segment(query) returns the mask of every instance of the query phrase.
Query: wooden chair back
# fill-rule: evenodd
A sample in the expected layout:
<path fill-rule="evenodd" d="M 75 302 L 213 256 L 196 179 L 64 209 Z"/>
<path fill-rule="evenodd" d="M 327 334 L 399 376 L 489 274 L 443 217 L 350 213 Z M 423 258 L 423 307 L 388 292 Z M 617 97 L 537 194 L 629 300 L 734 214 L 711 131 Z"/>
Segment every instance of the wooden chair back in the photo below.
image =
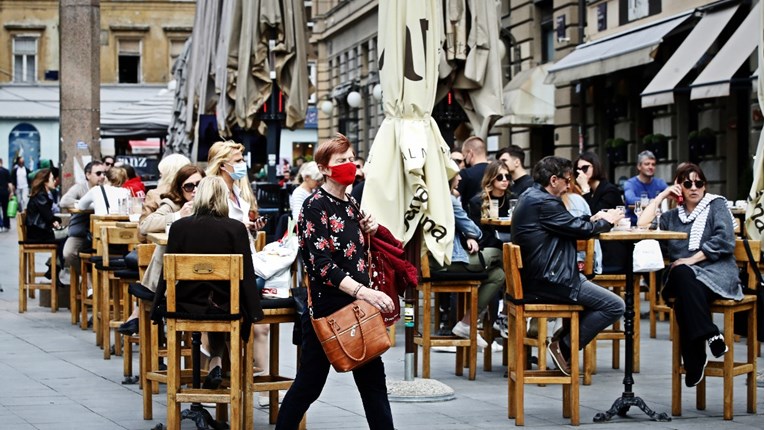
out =
<path fill-rule="evenodd" d="M 25 242 L 27 238 L 27 233 L 25 221 L 26 219 L 26 212 L 18 212 L 16 217 L 17 221 L 17 226 L 18 242 Z"/>
<path fill-rule="evenodd" d="M 232 315 L 239 313 L 239 287 L 240 281 L 243 277 L 242 256 L 237 254 L 165 254 L 163 268 L 167 286 L 167 306 L 168 312 L 176 312 L 176 281 L 230 281 L 230 311 Z"/>
<path fill-rule="evenodd" d="M 591 276 L 594 272 L 594 259 L 595 239 L 588 239 L 586 240 L 577 240 L 577 252 L 585 252 L 585 257 L 583 271 L 582 273 L 586 276 Z"/>
<path fill-rule="evenodd" d="M 129 249 L 131 249 L 140 242 L 138 234 L 138 228 L 129 228 L 106 226 L 101 225 L 100 234 L 101 255 L 104 256 L 103 261 L 104 268 L 109 266 L 110 245 L 127 245 Z"/>
<path fill-rule="evenodd" d="M 256 235 L 256 237 L 254 241 L 254 245 L 256 252 L 258 252 L 262 251 L 266 244 L 266 232 L 264 231 L 258 231 Z"/>
<path fill-rule="evenodd" d="M 145 272 L 149 265 L 156 247 L 156 245 L 152 243 L 147 244 L 139 244 L 136 248 L 138 256 L 139 279 L 143 279 Z"/>
<path fill-rule="evenodd" d="M 503 244 L 503 265 L 505 273 L 506 283 L 506 293 L 515 300 L 523 300 L 523 291 L 520 270 L 523 268 L 520 247 L 519 246 L 508 242 Z"/>

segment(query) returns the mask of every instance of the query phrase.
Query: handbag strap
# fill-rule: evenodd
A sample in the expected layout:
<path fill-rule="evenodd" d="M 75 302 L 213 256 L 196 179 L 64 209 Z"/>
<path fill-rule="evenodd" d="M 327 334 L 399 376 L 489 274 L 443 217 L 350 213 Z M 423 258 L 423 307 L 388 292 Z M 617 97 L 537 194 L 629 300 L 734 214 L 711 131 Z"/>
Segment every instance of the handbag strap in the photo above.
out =
<path fill-rule="evenodd" d="M 743 238 L 744 245 L 749 261 L 753 268 L 759 284 L 763 284 L 764 282 L 762 273 L 760 271 L 755 258 L 754 258 L 749 242 L 747 238 Z"/>
<path fill-rule="evenodd" d="M 330 320 L 327 322 L 331 330 L 335 336 L 337 340 L 340 347 L 347 357 L 354 361 L 358 362 L 362 361 L 366 358 L 367 346 L 366 342 L 364 338 L 364 330 L 362 329 L 362 325 L 360 313 L 364 313 L 363 312 L 356 303 L 353 306 L 353 312 L 358 324 L 358 330 L 360 333 L 361 339 L 361 343 L 363 346 L 361 357 L 357 358 L 351 355 L 349 351 L 346 348 L 344 344 L 340 339 L 340 334 L 338 333 L 336 324 L 334 320 Z"/>
<path fill-rule="evenodd" d="M 99 185 L 100 188 L 102 192 L 104 198 L 106 209 L 107 214 L 109 213 L 110 209 L 109 201 L 103 185 Z"/>

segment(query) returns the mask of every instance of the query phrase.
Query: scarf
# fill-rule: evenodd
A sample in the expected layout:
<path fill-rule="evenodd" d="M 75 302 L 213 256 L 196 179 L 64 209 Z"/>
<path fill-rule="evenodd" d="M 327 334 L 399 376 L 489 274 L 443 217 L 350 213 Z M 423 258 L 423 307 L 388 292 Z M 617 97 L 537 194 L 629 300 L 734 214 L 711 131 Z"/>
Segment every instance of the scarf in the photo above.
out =
<path fill-rule="evenodd" d="M 678 214 L 680 221 L 684 224 L 693 223 L 689 237 L 688 246 L 688 251 L 697 251 L 700 247 L 701 238 L 705 228 L 709 212 L 709 204 L 715 199 L 724 197 L 710 193 L 706 193 L 705 195 L 693 211 L 689 214 L 686 213 L 684 204 L 678 207 Z"/>

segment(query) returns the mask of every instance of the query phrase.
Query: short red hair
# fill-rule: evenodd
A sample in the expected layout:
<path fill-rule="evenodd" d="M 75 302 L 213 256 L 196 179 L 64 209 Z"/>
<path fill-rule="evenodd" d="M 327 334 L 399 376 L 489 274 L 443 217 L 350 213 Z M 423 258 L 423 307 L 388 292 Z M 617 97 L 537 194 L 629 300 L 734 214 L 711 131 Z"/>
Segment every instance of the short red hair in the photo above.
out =
<path fill-rule="evenodd" d="M 337 133 L 334 137 L 323 142 L 319 145 L 318 149 L 314 155 L 314 160 L 317 164 L 328 167 L 333 154 L 346 152 L 351 146 L 350 142 L 344 134 Z"/>

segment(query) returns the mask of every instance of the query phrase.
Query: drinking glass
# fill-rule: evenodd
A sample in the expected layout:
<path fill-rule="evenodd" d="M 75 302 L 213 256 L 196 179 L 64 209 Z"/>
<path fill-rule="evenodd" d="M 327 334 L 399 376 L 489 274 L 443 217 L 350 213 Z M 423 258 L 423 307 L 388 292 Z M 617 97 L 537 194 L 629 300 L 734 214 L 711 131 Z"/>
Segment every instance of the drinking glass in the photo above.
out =
<path fill-rule="evenodd" d="M 516 207 L 518 200 L 516 199 L 510 199 L 508 203 L 508 217 L 511 218 L 515 207 Z"/>
<path fill-rule="evenodd" d="M 489 211 L 489 218 L 493 219 L 497 219 L 499 216 L 499 204 L 498 200 L 492 199 L 490 200 Z"/>
<path fill-rule="evenodd" d="M 142 213 L 143 198 L 138 197 L 134 197 L 129 200 L 129 205 L 128 214 L 130 222 L 138 222 Z"/>

